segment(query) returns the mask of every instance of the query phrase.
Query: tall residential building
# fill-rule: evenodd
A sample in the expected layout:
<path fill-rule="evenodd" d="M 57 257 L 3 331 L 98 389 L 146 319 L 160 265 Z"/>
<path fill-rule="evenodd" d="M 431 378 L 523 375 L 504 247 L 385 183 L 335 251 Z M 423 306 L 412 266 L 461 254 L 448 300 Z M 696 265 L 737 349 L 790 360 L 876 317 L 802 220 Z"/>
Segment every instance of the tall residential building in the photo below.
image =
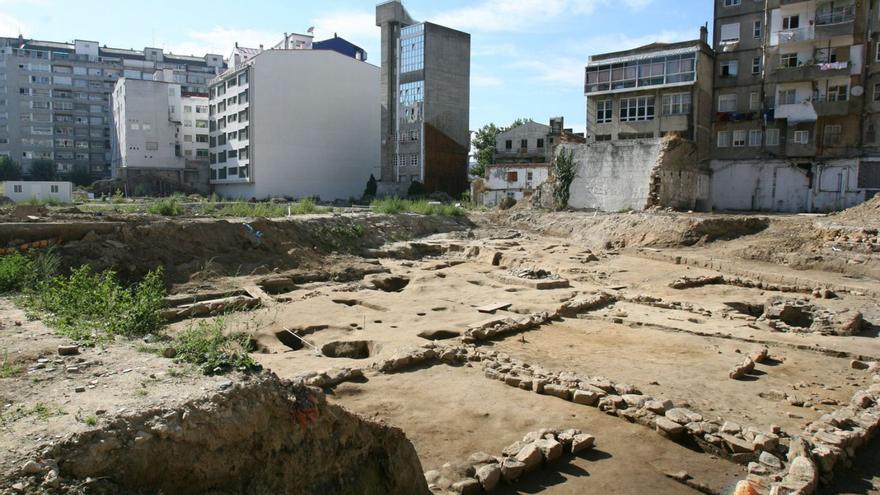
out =
<path fill-rule="evenodd" d="M 700 39 L 676 43 L 656 43 L 625 51 L 590 56 L 586 69 L 587 123 L 587 141 L 618 141 L 659 138 L 671 132 L 696 143 L 701 151 L 697 161 L 707 160 L 711 136 L 712 79 L 714 55 L 707 43 L 708 32 L 702 27 Z"/>
<path fill-rule="evenodd" d="M 324 200 L 345 199 L 361 196 L 370 175 L 377 172 L 379 163 L 379 69 L 355 58 L 330 50 L 293 48 L 255 50 L 248 58 L 241 57 L 231 69 L 210 82 L 209 122 L 209 154 L 211 181 L 215 191 L 222 196 L 242 199 L 280 197 L 319 197 Z"/>
<path fill-rule="evenodd" d="M 849 0 L 769 0 L 758 2 L 747 0 L 715 0 L 715 47 L 716 53 L 713 164 L 713 198 L 717 207 L 785 211 L 824 211 L 844 208 L 860 202 L 880 188 L 880 165 L 869 156 L 877 150 L 875 95 L 871 83 L 878 61 L 869 23 L 875 23 L 877 2 Z"/>
<path fill-rule="evenodd" d="M 7 155 L 21 164 L 26 174 L 32 160 L 43 158 L 55 160 L 61 174 L 70 172 L 76 167 L 87 167 L 94 178 L 108 177 L 111 171 L 111 116 L 110 94 L 119 78 L 152 80 L 154 72 L 165 69 L 173 71 L 174 82 L 180 85 L 182 94 L 207 94 L 208 81 L 224 70 L 225 64 L 222 56 L 209 54 L 201 57 L 175 55 L 156 48 L 137 50 L 109 48 L 94 41 L 75 40 L 72 44 L 19 38 L 0 38 L 0 154 Z"/>
<path fill-rule="evenodd" d="M 469 117 L 470 61 L 470 35 L 431 23 L 414 21 L 399 0 L 394 0 L 377 5 L 375 22 L 381 29 L 382 48 L 381 73 L 381 169 L 380 194 L 404 194 L 413 182 L 422 182 L 428 192 L 441 191 L 456 196 L 467 190 L 468 156 L 470 145 Z"/>
<path fill-rule="evenodd" d="M 209 193 L 209 105 L 207 96 L 196 96 L 183 92 L 181 84 L 175 83 L 172 69 L 157 72 L 153 81 L 124 78 L 117 80 L 112 97 L 113 126 L 113 142 L 112 177 L 123 181 L 129 193 L 137 195 L 158 195 L 178 191 Z"/>

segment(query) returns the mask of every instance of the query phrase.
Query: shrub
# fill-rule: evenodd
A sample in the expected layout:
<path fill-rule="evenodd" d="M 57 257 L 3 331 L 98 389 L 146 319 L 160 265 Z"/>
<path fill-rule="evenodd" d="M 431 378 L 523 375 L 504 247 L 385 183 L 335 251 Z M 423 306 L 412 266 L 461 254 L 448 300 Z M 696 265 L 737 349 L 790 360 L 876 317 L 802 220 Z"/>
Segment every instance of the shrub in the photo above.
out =
<path fill-rule="evenodd" d="M 156 215 L 169 216 L 178 216 L 183 214 L 183 209 L 182 207 L 176 198 L 172 197 L 159 200 L 150 205 L 147 209 L 148 213 Z"/>
<path fill-rule="evenodd" d="M 221 374 L 235 370 L 244 372 L 251 371 L 259 371 L 262 367 L 248 354 L 255 349 L 251 339 L 245 333 L 225 333 L 226 322 L 222 317 L 212 321 L 201 321 L 196 325 L 185 330 L 175 337 L 172 345 L 177 352 L 176 361 L 197 365 L 205 375 Z"/>
<path fill-rule="evenodd" d="M 366 198 L 372 198 L 376 196 L 378 188 L 378 185 L 376 179 L 372 173 L 366 185 L 365 190 L 363 196 Z"/>
<path fill-rule="evenodd" d="M 131 288 L 125 288 L 117 280 L 114 272 L 94 273 L 87 264 L 75 270 L 68 276 L 58 276 L 40 282 L 35 290 L 27 292 L 24 301 L 29 309 L 46 315 L 47 322 L 60 333 L 84 344 L 92 344 L 109 340 L 116 336 L 137 337 L 159 332 L 164 323 L 161 313 L 164 303 L 165 291 L 161 268 L 149 273 L 140 283 Z"/>
<path fill-rule="evenodd" d="M 567 208 L 570 200 L 570 187 L 577 174 L 576 165 L 574 161 L 574 152 L 563 149 L 559 153 L 556 158 L 554 168 L 555 181 L 553 194 L 556 204 L 556 209 L 561 210 Z"/>
<path fill-rule="evenodd" d="M 29 173 L 32 180 L 37 181 L 54 181 L 57 177 L 57 166 L 53 160 L 47 159 L 36 159 L 31 162 Z"/>
<path fill-rule="evenodd" d="M 116 189 L 110 201 L 114 204 L 120 204 L 124 202 L 125 202 L 125 197 L 123 191 L 119 189 Z"/>
<path fill-rule="evenodd" d="M 0 156 L 0 181 L 15 180 L 21 180 L 22 176 L 22 172 L 19 165 L 7 156 Z"/>
<path fill-rule="evenodd" d="M 426 190 L 424 186 L 421 182 L 417 181 L 413 181 L 410 185 L 408 189 L 407 195 L 410 197 L 416 197 L 416 198 L 424 196 L 426 194 Z"/>
<path fill-rule="evenodd" d="M 49 279 L 57 273 L 60 263 L 60 258 L 51 250 L 26 254 L 16 253 L 0 257 L 0 294 L 33 289 L 44 280 Z"/>

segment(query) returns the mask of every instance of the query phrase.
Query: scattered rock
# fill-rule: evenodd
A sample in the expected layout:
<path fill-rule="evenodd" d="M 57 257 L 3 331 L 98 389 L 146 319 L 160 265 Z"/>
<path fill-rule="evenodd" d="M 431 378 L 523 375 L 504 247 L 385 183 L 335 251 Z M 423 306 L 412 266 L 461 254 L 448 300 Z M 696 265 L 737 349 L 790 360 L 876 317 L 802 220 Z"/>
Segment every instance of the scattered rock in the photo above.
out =
<path fill-rule="evenodd" d="M 497 464 L 489 464 L 483 466 L 476 470 L 476 478 L 486 492 L 491 492 L 497 487 L 501 479 L 502 473 L 501 467 Z"/>
<path fill-rule="evenodd" d="M 853 360 L 852 359 L 851 364 L 852 369 L 859 370 L 867 370 L 871 367 L 870 366 L 869 364 L 862 361 L 857 360 Z"/>
<path fill-rule="evenodd" d="M 57 348 L 58 354 L 62 356 L 71 356 L 79 354 L 79 345 L 62 345 Z"/>
<path fill-rule="evenodd" d="M 462 495 L 481 495 L 483 491 L 480 483 L 477 479 L 469 478 L 454 483 L 451 488 L 454 493 Z"/>
<path fill-rule="evenodd" d="M 595 444 L 595 439 L 592 435 L 586 434 L 577 434 L 572 437 L 571 446 L 571 453 L 575 455 L 583 451 L 589 450 L 593 448 Z"/>
<path fill-rule="evenodd" d="M 515 457 L 516 460 L 524 464 L 525 470 L 527 472 L 533 471 L 540 467 L 542 462 L 543 456 L 538 446 L 533 443 L 531 443 L 522 448 L 519 453 Z"/>
<path fill-rule="evenodd" d="M 502 477 L 505 482 L 511 483 L 520 478 L 525 471 L 526 467 L 524 463 L 512 458 L 505 458 L 501 464 L 501 473 Z"/>

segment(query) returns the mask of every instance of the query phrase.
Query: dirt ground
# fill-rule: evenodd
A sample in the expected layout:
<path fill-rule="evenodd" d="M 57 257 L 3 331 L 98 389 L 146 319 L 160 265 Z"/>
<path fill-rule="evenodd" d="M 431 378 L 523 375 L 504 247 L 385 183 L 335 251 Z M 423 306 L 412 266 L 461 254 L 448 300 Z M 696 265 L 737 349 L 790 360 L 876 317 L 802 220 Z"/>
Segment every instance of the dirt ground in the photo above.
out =
<path fill-rule="evenodd" d="M 872 385 L 872 374 L 852 368 L 851 360 L 880 361 L 878 283 L 877 214 L 867 209 L 830 217 L 655 214 L 542 213 L 524 210 L 470 216 L 473 224 L 458 221 L 423 225 L 410 216 L 398 230 L 386 219 L 369 218 L 364 243 L 350 238 L 359 220 L 333 220 L 345 237 L 345 246 L 306 247 L 317 239 L 327 241 L 334 233 L 313 231 L 320 218 L 287 229 L 282 222 L 263 227 L 277 240 L 251 247 L 227 221 L 219 228 L 235 247 L 187 247 L 185 237 L 176 236 L 174 293 L 242 289 L 261 299 L 262 308 L 225 316 L 229 329 L 251 333 L 260 351 L 253 356 L 269 371 L 290 379 L 348 367 L 364 370 L 364 379 L 327 388 L 328 400 L 358 414 L 402 428 L 415 447 L 425 471 L 464 460 L 477 451 L 494 455 L 529 432 L 543 428 L 578 428 L 597 437 L 595 451 L 563 461 L 556 469 L 540 471 L 496 493 L 631 493 L 684 494 L 697 492 L 665 474 L 683 471 L 715 493 L 728 493 L 746 474 L 745 465 L 663 437 L 650 428 L 573 403 L 511 387 L 485 377 L 478 363 L 426 365 L 396 374 L 379 373 L 373 366 L 432 340 L 459 346 L 466 330 L 486 321 L 555 311 L 565 302 L 603 290 L 614 295 L 614 303 L 509 336 L 475 343 L 479 349 L 501 351 L 534 367 L 607 378 L 616 383 L 633 385 L 645 395 L 665 399 L 712 419 L 796 435 L 810 422 L 849 403 L 854 393 Z M 205 378 L 125 342 L 62 360 L 53 355 L 61 340 L 39 321 L 29 322 L 9 299 L 0 301 L 0 348 L 27 370 L 19 376 L 0 380 L 3 411 L 0 468 L 8 469 L 39 446 L 66 433 L 92 428 L 77 418 L 103 411 L 98 423 L 120 411 L 189 398 L 242 377 Z M 861 312 L 864 322 L 861 332 L 850 336 L 779 332 L 766 320 L 735 308 L 762 308 L 773 297 L 800 299 L 835 314 Z M 880 494 L 870 454 L 822 490 L 829 494 Z M 685 289 L 670 288 L 678 278 L 716 276 L 749 279 L 764 288 L 719 283 Z M 771 358 L 743 380 L 730 380 L 728 372 L 745 358 L 766 346 Z M 68 250 L 80 260 L 91 245 L 113 250 L 99 235 Z M 546 281 L 566 280 L 568 287 L 538 289 L 535 280 L 520 275 L 538 273 Z M 208 274 L 201 256 L 220 255 L 225 268 Z M 110 254 L 134 274 L 143 270 L 130 255 Z M 50 414 L 11 414 L 16 410 L 31 411 L 38 402 L 49 406 Z M 813 289 L 833 288 L 835 298 L 816 298 Z M 171 334 L 199 321 L 188 319 L 170 325 Z M 210 224 L 182 228 L 181 232 L 210 232 Z M 291 281 L 269 291 L 266 277 Z M 237 249 L 248 270 L 232 269 Z M 404 286 L 378 288 L 392 276 Z M 147 252 L 147 243 L 130 238 L 126 241 Z M 158 227 L 140 226 L 141 231 L 159 235 Z M 495 303 L 502 307 L 490 313 L 480 310 Z M 146 254 L 144 259 L 163 260 L 163 254 Z"/>

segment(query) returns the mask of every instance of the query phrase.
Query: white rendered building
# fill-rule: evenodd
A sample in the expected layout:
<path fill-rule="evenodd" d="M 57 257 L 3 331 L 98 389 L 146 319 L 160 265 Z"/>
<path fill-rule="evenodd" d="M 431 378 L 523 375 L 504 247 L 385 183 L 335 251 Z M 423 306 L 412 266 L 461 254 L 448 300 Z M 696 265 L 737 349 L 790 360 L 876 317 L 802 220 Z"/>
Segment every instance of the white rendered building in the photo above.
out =
<path fill-rule="evenodd" d="M 319 197 L 324 200 L 360 198 L 370 174 L 379 174 L 379 68 L 331 50 L 273 49 L 259 52 L 247 61 L 213 80 L 210 89 L 210 143 L 211 183 L 218 195 L 242 199 L 280 197 Z"/>
<path fill-rule="evenodd" d="M 64 203 L 72 203 L 72 190 L 73 186 L 71 182 L 57 181 L 6 181 L 0 183 L 0 197 L 6 197 L 17 203 L 34 199 L 43 201 L 54 200 Z"/>
<path fill-rule="evenodd" d="M 152 81 L 123 78 L 116 83 L 112 98 L 112 109 L 114 130 L 113 143 L 112 176 L 125 179 L 140 174 L 160 175 L 164 181 L 198 190 L 207 188 L 197 186 L 203 182 L 207 187 L 207 171 L 203 172 L 206 177 L 200 178 L 199 163 L 205 164 L 208 160 L 209 135 L 208 97 L 182 92 L 181 85 L 173 82 L 171 71 L 158 71 Z"/>

